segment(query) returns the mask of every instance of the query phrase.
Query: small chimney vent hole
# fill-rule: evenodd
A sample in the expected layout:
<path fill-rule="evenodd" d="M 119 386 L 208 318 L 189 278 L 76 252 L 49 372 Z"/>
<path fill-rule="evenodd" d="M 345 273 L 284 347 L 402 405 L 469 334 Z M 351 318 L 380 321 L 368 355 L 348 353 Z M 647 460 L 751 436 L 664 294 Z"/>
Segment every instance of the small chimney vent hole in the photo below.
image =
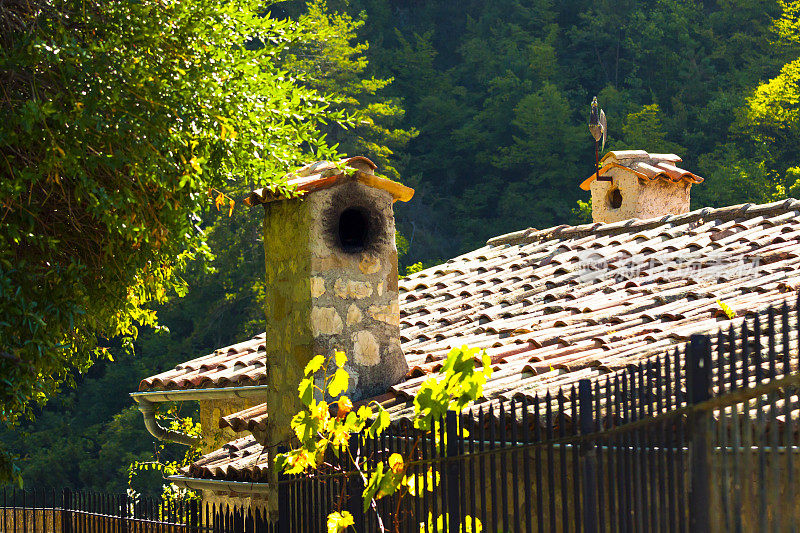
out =
<path fill-rule="evenodd" d="M 619 188 L 615 188 L 611 191 L 610 191 L 608 196 L 609 206 L 613 209 L 619 209 L 623 202 L 623 198 Z"/>
<path fill-rule="evenodd" d="M 358 208 L 347 208 L 339 215 L 338 226 L 338 230 L 339 244 L 346 253 L 358 253 L 364 251 L 367 245 L 370 227 L 368 214 Z"/>

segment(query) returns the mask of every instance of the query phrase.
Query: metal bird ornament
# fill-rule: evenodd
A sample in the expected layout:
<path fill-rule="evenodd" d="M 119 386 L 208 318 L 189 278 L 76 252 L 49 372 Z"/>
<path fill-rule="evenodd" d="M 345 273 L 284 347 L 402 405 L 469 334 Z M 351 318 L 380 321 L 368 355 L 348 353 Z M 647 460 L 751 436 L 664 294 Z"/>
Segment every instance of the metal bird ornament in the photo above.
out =
<path fill-rule="evenodd" d="M 599 173 L 599 153 L 604 150 L 607 134 L 607 126 L 606 117 L 604 111 L 599 107 L 596 95 L 591 102 L 591 110 L 589 122 L 589 130 L 595 140 L 595 149 L 596 179 L 601 180 Z"/>

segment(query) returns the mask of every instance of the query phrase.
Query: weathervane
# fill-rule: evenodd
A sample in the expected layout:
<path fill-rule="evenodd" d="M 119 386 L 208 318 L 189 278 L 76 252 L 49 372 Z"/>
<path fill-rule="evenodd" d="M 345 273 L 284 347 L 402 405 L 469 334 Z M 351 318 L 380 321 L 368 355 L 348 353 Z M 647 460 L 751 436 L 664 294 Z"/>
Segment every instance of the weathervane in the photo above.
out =
<path fill-rule="evenodd" d="M 604 150 L 607 134 L 607 126 L 606 117 L 604 111 L 599 107 L 596 95 L 591 102 L 591 110 L 589 122 L 589 130 L 595 140 L 595 153 L 596 179 L 603 181 L 610 181 L 610 179 L 604 179 L 599 176 L 599 153 Z M 602 139 L 602 146 L 599 145 Z"/>

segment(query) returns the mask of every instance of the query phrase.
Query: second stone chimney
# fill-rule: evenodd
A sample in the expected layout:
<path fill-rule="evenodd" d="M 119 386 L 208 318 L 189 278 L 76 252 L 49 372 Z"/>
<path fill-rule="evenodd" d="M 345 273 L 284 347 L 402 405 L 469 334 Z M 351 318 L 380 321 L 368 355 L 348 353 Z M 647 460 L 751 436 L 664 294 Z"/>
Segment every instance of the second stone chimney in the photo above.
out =
<path fill-rule="evenodd" d="M 591 190 L 593 222 L 611 223 L 634 218 L 645 219 L 660 217 L 669 214 L 687 213 L 690 208 L 690 190 L 693 184 L 701 183 L 704 179 L 675 165 L 681 161 L 680 157 L 674 154 L 651 154 L 643 150 L 609 151 L 602 159 L 598 179 L 595 172 L 579 186 L 585 190 Z"/>
<path fill-rule="evenodd" d="M 375 165 L 367 158 L 355 157 L 340 163 L 318 162 L 302 168 L 287 177 L 289 184 L 302 194 L 297 198 L 285 199 L 263 189 L 252 192 L 245 203 L 264 206 L 264 241 L 266 264 L 266 357 L 268 424 L 271 429 L 270 442 L 280 442 L 290 431 L 289 421 L 300 409 L 297 387 L 307 363 L 316 355 L 331 356 L 339 349 L 348 355 L 347 369 L 351 380 L 347 394 L 353 401 L 383 393 L 403 378 L 408 368 L 399 342 L 398 268 L 393 205 L 395 200 L 408 201 L 415 191 L 400 184 L 374 175 Z"/>

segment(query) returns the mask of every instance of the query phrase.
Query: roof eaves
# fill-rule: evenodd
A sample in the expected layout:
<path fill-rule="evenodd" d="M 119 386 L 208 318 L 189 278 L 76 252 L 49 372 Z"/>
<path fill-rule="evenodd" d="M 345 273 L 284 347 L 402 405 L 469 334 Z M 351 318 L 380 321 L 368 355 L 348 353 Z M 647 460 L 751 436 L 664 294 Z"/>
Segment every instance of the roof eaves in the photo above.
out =
<path fill-rule="evenodd" d="M 266 385 L 256 385 L 252 386 L 232 387 L 224 387 L 197 389 L 184 389 L 168 390 L 142 391 L 130 393 L 130 396 L 136 401 L 145 400 L 151 402 L 205 400 L 239 398 L 250 398 L 265 397 L 266 393 Z"/>
<path fill-rule="evenodd" d="M 232 481 L 216 479 L 200 478 L 196 478 L 178 475 L 173 475 L 166 478 L 169 481 L 180 487 L 196 490 L 206 490 L 214 492 L 225 492 L 241 494 L 260 493 L 264 493 L 269 491 L 269 483 L 252 482 Z"/>
<path fill-rule="evenodd" d="M 582 182 L 579 187 L 583 190 L 590 190 L 591 183 L 599 176 L 606 174 L 609 171 L 614 168 L 619 168 L 631 172 L 638 177 L 644 179 L 648 177 L 646 174 L 634 169 L 615 162 L 611 162 L 600 168 L 599 172 L 595 172 Z"/>

